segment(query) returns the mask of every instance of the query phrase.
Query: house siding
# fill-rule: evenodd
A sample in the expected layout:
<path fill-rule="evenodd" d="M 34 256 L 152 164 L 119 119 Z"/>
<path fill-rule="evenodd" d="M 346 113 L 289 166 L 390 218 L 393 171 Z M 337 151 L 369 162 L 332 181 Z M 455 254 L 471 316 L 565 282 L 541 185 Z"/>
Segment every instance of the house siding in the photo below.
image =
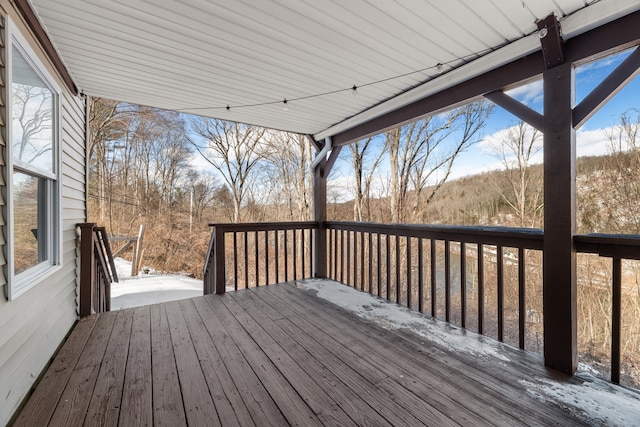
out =
<path fill-rule="evenodd" d="M 60 103 L 60 153 L 62 166 L 60 174 L 62 241 L 61 263 L 58 269 L 13 301 L 7 301 L 4 295 L 0 294 L 0 424 L 5 426 L 22 403 L 37 379 L 77 319 L 77 289 L 78 267 L 75 223 L 86 222 L 85 176 L 85 117 L 83 100 L 70 94 L 18 14 L 7 0 L 0 0 L 0 6 L 3 17 L 9 16 L 14 24 L 49 68 L 50 73 L 57 79 L 62 91 Z M 7 281 L 6 263 L 9 252 L 5 242 L 7 234 L 5 201 L 9 190 L 5 185 L 8 172 L 5 165 L 6 151 L 4 124 L 6 120 L 5 108 L 1 108 L 2 132 L 0 138 L 0 226 L 2 230 L 0 234 L 0 285 L 5 285 Z M 2 85 L 2 100 L 6 99 L 5 86 Z M 2 80 L 7 76 L 3 67 L 0 73 Z M 2 64 L 6 64 L 6 53 L 2 52 Z M 6 40 L 6 32 L 2 28 L 2 40 Z"/>

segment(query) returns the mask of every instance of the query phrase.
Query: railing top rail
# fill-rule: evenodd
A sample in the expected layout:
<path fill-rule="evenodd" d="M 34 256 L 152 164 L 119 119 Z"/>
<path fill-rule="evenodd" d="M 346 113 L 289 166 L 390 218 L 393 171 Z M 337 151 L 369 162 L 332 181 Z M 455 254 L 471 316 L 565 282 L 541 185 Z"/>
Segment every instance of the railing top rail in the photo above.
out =
<path fill-rule="evenodd" d="M 544 234 L 541 229 L 497 227 L 471 226 L 451 226 L 419 224 L 389 224 L 327 221 L 326 224 L 327 228 L 396 235 L 400 236 L 419 237 L 438 240 L 445 240 L 469 243 L 477 243 L 542 250 Z"/>
<path fill-rule="evenodd" d="M 272 222 L 250 223 L 209 223 L 209 227 L 215 227 L 220 229 L 224 232 L 243 231 L 266 231 L 281 230 L 302 229 L 300 228 L 310 229 L 318 227 L 318 222 L 312 221 L 300 221 L 298 222 Z"/>
<path fill-rule="evenodd" d="M 574 241 L 578 252 L 587 253 L 594 253 L 604 257 L 631 259 L 636 260 L 640 260 L 640 235 L 616 234 L 610 234 L 595 233 L 586 235 L 578 235 L 574 236 Z"/>

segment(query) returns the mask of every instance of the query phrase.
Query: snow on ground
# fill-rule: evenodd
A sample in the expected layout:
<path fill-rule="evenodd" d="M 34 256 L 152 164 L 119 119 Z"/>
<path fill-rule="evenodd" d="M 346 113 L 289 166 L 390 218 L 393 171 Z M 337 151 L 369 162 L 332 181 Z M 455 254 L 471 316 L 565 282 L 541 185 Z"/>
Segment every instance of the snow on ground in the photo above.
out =
<path fill-rule="evenodd" d="M 193 279 L 181 274 L 157 274 L 153 269 L 144 268 L 148 273 L 141 272 L 138 276 L 131 277 L 131 263 L 121 258 L 115 258 L 115 262 L 119 283 L 111 283 L 111 310 L 117 310 L 195 297 L 203 295 L 203 280 Z"/>
<path fill-rule="evenodd" d="M 314 291 L 317 296 L 354 313 L 362 318 L 374 321 L 386 329 L 407 329 L 434 342 L 440 346 L 453 351 L 470 353 L 485 358 L 495 358 L 497 363 L 503 363 L 509 359 L 499 352 L 504 345 L 482 336 L 433 319 L 369 294 L 329 280 L 309 279 L 295 283 L 301 288 Z M 533 378 L 529 381 L 521 380 L 528 393 L 540 400 L 552 402 L 570 411 L 590 425 L 615 426 L 640 426 L 640 393 L 604 381 L 593 376 L 589 371 L 589 366 L 581 366 L 573 382 L 563 382 L 540 378 Z"/>

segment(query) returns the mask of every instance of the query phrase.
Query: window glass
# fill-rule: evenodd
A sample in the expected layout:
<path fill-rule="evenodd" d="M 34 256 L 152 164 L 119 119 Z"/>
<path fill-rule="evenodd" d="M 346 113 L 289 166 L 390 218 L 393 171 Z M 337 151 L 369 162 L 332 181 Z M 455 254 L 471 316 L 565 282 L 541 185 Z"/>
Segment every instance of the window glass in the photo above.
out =
<path fill-rule="evenodd" d="M 16 32 L 11 31 L 9 38 L 11 45 L 8 103 L 8 154 L 11 164 L 8 180 L 9 197 L 7 206 L 9 231 L 8 298 L 12 300 L 36 285 L 60 263 L 60 225 L 58 133 L 57 127 L 59 110 L 59 90 L 27 42 Z"/>
<path fill-rule="evenodd" d="M 11 140 L 14 165 L 31 169 L 35 172 L 43 172 L 54 173 L 53 126 L 53 96 L 52 92 L 24 58 L 19 50 L 14 46 L 12 50 L 12 130 Z"/>
<path fill-rule="evenodd" d="M 39 194 L 43 193 L 42 182 L 44 180 L 18 172 L 13 172 L 13 179 L 14 226 L 14 264 L 15 274 L 18 274 L 36 265 L 42 261 L 41 257 L 43 254 L 38 241 L 38 234 L 41 238 L 46 234 L 45 230 L 39 230 L 39 224 L 43 226 L 44 221 L 41 221 L 38 208 Z"/>

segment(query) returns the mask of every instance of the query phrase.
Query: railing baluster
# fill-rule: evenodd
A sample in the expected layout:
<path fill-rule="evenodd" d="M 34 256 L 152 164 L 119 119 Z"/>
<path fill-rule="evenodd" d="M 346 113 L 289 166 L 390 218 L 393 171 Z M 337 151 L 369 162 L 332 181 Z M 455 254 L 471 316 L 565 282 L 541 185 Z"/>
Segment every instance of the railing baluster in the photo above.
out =
<path fill-rule="evenodd" d="M 461 327 L 466 329 L 466 317 L 467 305 L 466 282 L 466 246 L 464 242 L 460 242 L 460 285 L 461 307 Z"/>
<path fill-rule="evenodd" d="M 424 309 L 424 285 L 423 281 L 424 277 L 423 272 L 424 265 L 423 258 L 423 238 L 419 236 L 418 241 L 418 310 L 422 313 Z"/>
<path fill-rule="evenodd" d="M 434 239 L 430 239 L 430 262 L 431 284 L 431 313 L 432 317 L 437 317 L 436 302 L 437 271 L 436 256 L 436 242 Z"/>
<path fill-rule="evenodd" d="M 357 276 L 358 268 L 357 255 L 358 243 L 357 232 L 354 231 L 353 240 L 353 281 L 352 283 L 354 288 L 358 288 L 357 281 L 358 283 Z"/>
<path fill-rule="evenodd" d="M 387 233 L 385 236 L 386 244 L 386 299 L 390 301 L 391 301 L 390 290 L 390 263 L 391 259 L 390 246 L 390 234 Z"/>
<path fill-rule="evenodd" d="M 238 264 L 237 259 L 238 261 L 237 246 L 237 232 L 233 232 L 233 247 L 234 253 L 233 257 L 234 261 L 234 290 L 238 290 Z"/>
<path fill-rule="evenodd" d="M 365 253 L 364 236 L 364 232 L 360 232 L 360 250 L 361 254 L 360 259 L 361 260 L 360 265 L 360 290 L 364 290 L 365 283 L 364 268 Z"/>
<path fill-rule="evenodd" d="M 280 251 L 279 248 L 279 236 L 280 230 L 275 229 L 275 237 L 274 241 L 275 249 L 275 277 L 276 283 L 280 283 L 279 264 Z"/>
<path fill-rule="evenodd" d="M 611 360 L 611 381 L 616 384 L 620 384 L 621 338 L 621 282 L 622 276 L 621 259 L 614 257 L 612 260 L 612 287 L 612 321 Z"/>
<path fill-rule="evenodd" d="M 269 231 L 265 229 L 265 284 L 267 285 L 271 284 L 269 282 L 269 243 L 268 245 L 269 237 Z"/>
<path fill-rule="evenodd" d="M 306 275 L 305 260 L 305 240 L 306 236 L 305 229 L 301 229 L 301 242 L 302 246 L 301 251 L 301 274 L 303 279 L 307 277 Z"/>
<path fill-rule="evenodd" d="M 504 319 L 504 277 L 503 254 L 503 248 L 500 244 L 497 248 L 497 302 L 498 334 L 498 340 L 503 342 L 504 338 L 504 327 L 503 323 Z"/>
<path fill-rule="evenodd" d="M 377 243 L 376 247 L 377 255 L 377 296 L 380 297 L 381 295 L 381 235 L 378 231 L 377 236 Z"/>
<path fill-rule="evenodd" d="M 478 278 L 477 286 L 478 310 L 478 333 L 483 335 L 484 293 L 484 246 L 481 244 L 477 244 L 477 256 L 478 266 L 477 270 Z"/>
<path fill-rule="evenodd" d="M 340 266 L 340 282 L 345 284 L 344 279 L 344 267 L 346 260 L 345 254 L 344 251 L 344 232 L 341 228 L 340 233 L 340 261 L 341 259 Z"/>
<path fill-rule="evenodd" d="M 329 264 L 328 268 L 329 278 L 335 279 L 335 273 L 334 269 L 335 265 L 335 260 L 337 257 L 335 253 L 334 242 L 334 231 L 336 230 L 331 229 L 327 229 L 328 235 L 328 244 L 329 260 Z"/>
<path fill-rule="evenodd" d="M 298 270 L 297 267 L 298 263 L 297 242 L 297 231 L 298 230 L 294 229 L 292 230 L 293 236 L 293 268 L 294 280 L 297 280 L 297 274 Z"/>
<path fill-rule="evenodd" d="M 451 301 L 451 295 L 450 258 L 450 240 L 445 240 L 445 295 L 445 319 L 448 323 L 450 321 Z"/>
<path fill-rule="evenodd" d="M 347 243 L 346 241 L 347 249 L 347 285 L 351 286 L 350 280 L 351 276 L 351 231 L 347 230 Z"/>
<path fill-rule="evenodd" d="M 255 250 L 255 287 L 259 286 L 259 246 L 258 248 L 259 242 L 259 232 L 256 230 L 254 234 L 254 238 L 255 240 L 254 244 Z"/>
<path fill-rule="evenodd" d="M 407 284 L 407 307 L 411 309 L 412 297 L 411 299 L 412 288 L 412 284 L 411 279 L 412 281 L 411 272 L 412 263 L 411 242 L 411 237 L 406 235 L 406 259 L 407 257 L 406 266 L 406 272 L 407 276 L 406 280 Z"/>
<path fill-rule="evenodd" d="M 283 240 L 284 244 L 284 253 L 285 257 L 284 262 L 284 282 L 285 282 L 289 281 L 288 270 L 289 259 L 288 248 L 288 230 L 283 230 L 284 232 Z"/>
<path fill-rule="evenodd" d="M 372 287 L 373 258 L 372 253 L 372 234 L 370 231 L 368 234 L 368 290 L 370 294 L 373 294 Z"/>
<path fill-rule="evenodd" d="M 396 255 L 395 262 L 395 273 L 396 271 L 395 279 L 396 303 L 399 304 L 400 302 L 400 244 L 400 236 L 395 234 L 395 251 Z"/>
<path fill-rule="evenodd" d="M 526 317 L 526 280 L 525 273 L 526 269 L 525 254 L 524 248 L 519 248 L 518 253 L 518 278 L 519 296 L 518 300 L 519 312 L 519 346 L 521 349 L 525 349 L 525 337 L 526 329 L 525 331 L 526 323 L 525 325 Z"/>
<path fill-rule="evenodd" d="M 244 231 L 244 259 L 245 281 L 245 289 L 249 288 L 248 273 L 249 270 L 248 265 L 248 231 Z"/>

